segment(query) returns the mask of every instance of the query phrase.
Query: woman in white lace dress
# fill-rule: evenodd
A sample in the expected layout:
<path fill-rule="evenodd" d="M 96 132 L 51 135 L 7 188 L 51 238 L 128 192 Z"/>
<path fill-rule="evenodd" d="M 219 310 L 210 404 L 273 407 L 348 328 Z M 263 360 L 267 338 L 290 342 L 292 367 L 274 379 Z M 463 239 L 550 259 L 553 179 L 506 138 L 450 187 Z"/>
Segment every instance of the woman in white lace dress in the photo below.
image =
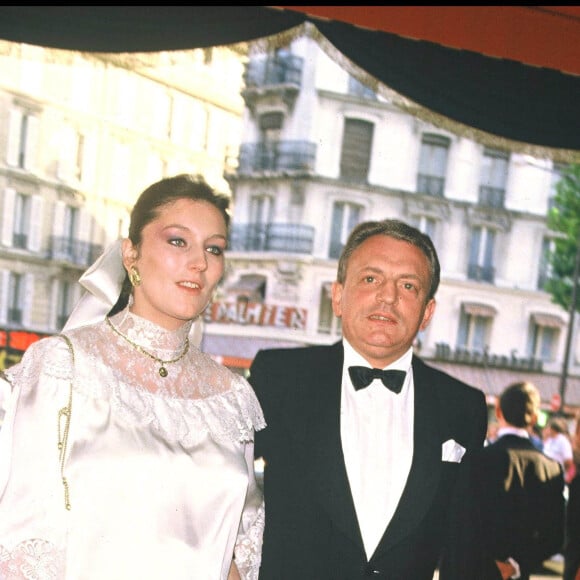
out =
<path fill-rule="evenodd" d="M 195 346 L 193 323 L 207 305 L 223 273 L 228 224 L 227 198 L 216 194 L 201 179 L 183 175 L 158 181 L 143 192 L 132 211 L 129 237 L 110 248 L 80 279 L 87 291 L 61 334 L 32 343 L 20 363 L 5 372 L 13 391 L 0 434 L 0 579 L 136 580 L 252 580 L 258 577 L 264 516 L 263 499 L 253 472 L 253 432 L 265 426 L 259 403 L 246 380 L 215 362 Z"/>

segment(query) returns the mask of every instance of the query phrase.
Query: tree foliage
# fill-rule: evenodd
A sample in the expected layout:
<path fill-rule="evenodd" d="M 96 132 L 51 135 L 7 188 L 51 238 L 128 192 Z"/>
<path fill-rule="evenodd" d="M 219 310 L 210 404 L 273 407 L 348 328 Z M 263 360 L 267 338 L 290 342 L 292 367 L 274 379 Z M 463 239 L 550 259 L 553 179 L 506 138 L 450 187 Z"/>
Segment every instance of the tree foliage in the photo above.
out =
<path fill-rule="evenodd" d="M 560 234 L 555 239 L 555 248 L 548 258 L 551 266 L 550 280 L 547 282 L 546 289 L 552 296 L 553 301 L 568 311 L 570 310 L 574 287 L 578 280 L 573 280 L 580 241 L 580 164 L 571 164 L 564 172 L 561 179 L 556 186 L 557 193 L 555 197 L 553 206 L 548 215 L 548 225 L 551 230 Z M 575 310 L 580 313 L 580 288 L 577 288 Z"/>

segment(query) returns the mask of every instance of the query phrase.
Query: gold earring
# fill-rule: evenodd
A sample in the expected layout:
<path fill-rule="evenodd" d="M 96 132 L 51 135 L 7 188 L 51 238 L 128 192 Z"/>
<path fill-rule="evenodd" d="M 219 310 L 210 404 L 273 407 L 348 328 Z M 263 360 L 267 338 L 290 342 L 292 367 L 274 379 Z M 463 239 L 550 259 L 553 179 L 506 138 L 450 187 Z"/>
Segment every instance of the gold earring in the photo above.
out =
<path fill-rule="evenodd" d="M 140 285 L 142 280 L 140 275 L 137 269 L 133 266 L 130 269 L 129 274 L 129 278 L 132 286 L 135 287 Z"/>

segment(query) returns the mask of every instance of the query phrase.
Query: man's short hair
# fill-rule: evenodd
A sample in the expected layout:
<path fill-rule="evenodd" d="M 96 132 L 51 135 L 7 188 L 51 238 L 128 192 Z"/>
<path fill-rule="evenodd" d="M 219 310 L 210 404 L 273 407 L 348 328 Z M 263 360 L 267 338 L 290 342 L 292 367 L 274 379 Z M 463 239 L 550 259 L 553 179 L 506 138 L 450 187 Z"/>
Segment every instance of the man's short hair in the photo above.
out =
<path fill-rule="evenodd" d="M 531 427 L 536 421 L 540 406 L 541 398 L 537 388 L 532 382 L 518 382 L 512 384 L 505 388 L 499 399 L 500 408 L 504 418 L 509 424 L 516 427 L 525 428 Z"/>
<path fill-rule="evenodd" d="M 561 419 L 557 418 L 552 418 L 549 423 L 549 428 L 553 429 L 556 433 L 563 434 L 569 433 L 568 432 L 567 425 Z"/>
<path fill-rule="evenodd" d="M 435 297 L 440 281 L 440 264 L 436 249 L 430 237 L 411 225 L 396 219 L 384 219 L 380 221 L 368 221 L 359 223 L 351 232 L 341 253 L 338 264 L 337 281 L 341 284 L 345 284 L 348 262 L 353 252 L 364 242 L 372 236 L 381 235 L 411 244 L 419 249 L 427 259 L 430 272 L 430 285 L 427 291 L 426 302 Z"/>

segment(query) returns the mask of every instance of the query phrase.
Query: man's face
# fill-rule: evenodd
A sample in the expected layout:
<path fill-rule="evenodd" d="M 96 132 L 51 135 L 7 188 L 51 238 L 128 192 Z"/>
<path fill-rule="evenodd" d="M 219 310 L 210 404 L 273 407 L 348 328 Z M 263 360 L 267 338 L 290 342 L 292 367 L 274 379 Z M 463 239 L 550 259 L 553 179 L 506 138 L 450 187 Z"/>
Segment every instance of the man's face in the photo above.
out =
<path fill-rule="evenodd" d="M 409 243 L 383 235 L 376 235 L 369 238 L 353 251 L 348 262 L 344 284 L 334 282 L 332 290 L 332 302 L 335 315 L 341 317 L 343 335 L 353 347 L 360 354 L 374 367 L 381 368 L 396 360 L 408 350 L 419 331 L 427 327 L 435 310 L 435 299 L 426 300 L 430 284 L 430 273 L 428 259 L 418 248 Z"/>

